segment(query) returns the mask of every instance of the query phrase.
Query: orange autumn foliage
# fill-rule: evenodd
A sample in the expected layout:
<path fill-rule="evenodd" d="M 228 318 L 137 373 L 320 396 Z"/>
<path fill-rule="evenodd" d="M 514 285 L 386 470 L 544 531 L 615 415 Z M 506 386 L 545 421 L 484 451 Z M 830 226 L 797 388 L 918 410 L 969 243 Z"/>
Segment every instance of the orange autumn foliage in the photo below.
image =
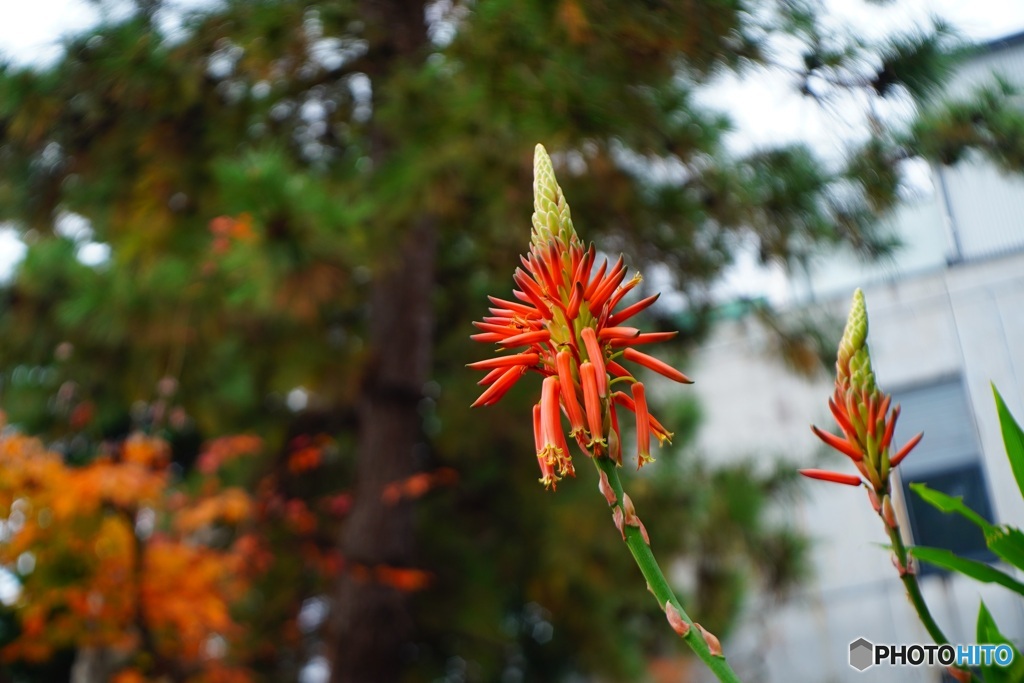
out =
<path fill-rule="evenodd" d="M 260 437 L 252 435 L 234 435 L 219 438 L 209 442 L 201 454 L 197 463 L 198 470 L 205 474 L 213 474 L 222 466 L 236 459 L 259 452 L 263 448 L 263 443 Z"/>
<path fill-rule="evenodd" d="M 6 531 L 0 538 L 0 564 L 14 573 L 22 586 L 12 606 L 21 624 L 21 635 L 0 650 L 3 661 L 43 661 L 60 648 L 106 648 L 129 662 L 140 654 L 143 662 L 171 662 L 184 680 L 241 683 L 251 677 L 229 661 L 233 641 L 242 635 L 232 616 L 232 606 L 246 591 L 254 568 L 247 555 L 252 543 L 214 544 L 213 527 L 242 525 L 251 516 L 252 502 L 242 489 L 230 488 L 192 503 L 171 488 L 167 443 L 137 433 L 80 468 L 67 465 L 59 454 L 49 451 L 38 440 L 15 434 L 0 435 L 0 515 Z M 249 438 L 220 445 L 220 461 L 259 446 Z M 114 679 L 126 683 L 145 680 L 144 671 L 128 666 Z M 225 647 L 211 649 L 210 642 L 225 643 Z M 172 521 L 168 512 L 183 507 Z"/>
<path fill-rule="evenodd" d="M 185 544 L 162 536 L 150 543 L 146 551 L 142 587 L 143 610 L 159 649 L 189 660 L 198 661 L 203 657 L 206 643 L 214 635 L 227 639 L 238 634 L 230 613 L 230 604 L 241 597 L 245 587 L 236 577 L 244 575 L 244 559 L 207 547 Z"/>
<path fill-rule="evenodd" d="M 212 249 L 215 254 L 222 254 L 230 249 L 233 242 L 252 242 L 258 237 L 254 229 L 252 215 L 246 212 L 236 217 L 228 216 L 220 216 L 211 220 L 209 224 L 209 230 L 214 237 L 212 245 Z"/>
<path fill-rule="evenodd" d="M 319 434 L 313 437 L 302 435 L 294 438 L 290 443 L 290 451 L 287 464 L 288 469 L 291 474 L 296 475 L 318 468 L 324 461 L 325 452 L 333 446 L 333 440 L 325 434 Z"/>
<path fill-rule="evenodd" d="M 379 583 L 392 586 L 403 592 L 414 592 L 424 589 L 430 584 L 432 577 L 430 573 L 414 568 L 393 567 L 385 565 L 377 565 L 373 571 L 374 579 Z"/>
<path fill-rule="evenodd" d="M 385 487 L 382 493 L 382 500 L 389 505 L 394 505 L 403 500 L 413 500 L 418 499 L 437 486 L 452 485 L 458 480 L 458 473 L 451 468 L 443 467 L 431 472 L 422 472 L 389 484 Z"/>
<path fill-rule="evenodd" d="M 317 468 L 321 464 L 322 458 L 322 452 L 320 448 L 313 446 L 306 446 L 292 452 L 289 457 L 288 464 L 289 473 L 297 474 Z"/>
<path fill-rule="evenodd" d="M 296 615 L 307 595 L 322 595 L 341 572 L 350 572 L 359 582 L 386 585 L 406 593 L 424 590 L 434 582 L 432 574 L 414 567 L 349 563 L 333 543 L 353 506 L 351 493 L 330 491 L 304 499 L 289 491 L 296 481 L 328 465 L 336 453 L 334 440 L 322 434 L 293 437 L 272 470 L 251 483 L 251 491 L 224 482 L 243 482 L 248 463 L 232 464 L 249 457 L 258 468 L 265 445 L 260 437 L 240 435 L 217 438 L 204 445 L 194 470 L 182 481 L 166 441 L 136 433 L 116 445 L 100 444 L 89 462 L 77 467 L 36 439 L 9 432 L 0 434 L 0 568 L 16 578 L 21 587 L 8 609 L 18 621 L 19 635 L 0 647 L 0 663 L 45 663 L 62 650 L 102 650 L 114 664 L 108 676 L 115 682 L 247 683 L 255 679 L 255 668 L 273 648 L 303 648 Z M 454 470 L 443 468 L 393 482 L 382 494 L 391 503 L 418 498 L 433 488 L 457 481 Z M 253 618 L 253 605 L 270 591 L 279 591 L 282 575 L 298 582 L 268 621 L 263 611 Z"/>
<path fill-rule="evenodd" d="M 249 672 L 238 667 L 227 666 L 217 663 L 209 663 L 201 672 L 187 677 L 184 683 L 250 683 L 254 679 Z M 164 679 L 157 677 L 148 677 L 136 667 L 128 667 L 118 672 L 110 679 L 111 683 L 162 683 Z"/>
<path fill-rule="evenodd" d="M 180 511 L 175 518 L 174 523 L 177 530 L 184 534 L 193 533 L 203 528 L 218 523 L 235 526 L 247 520 L 252 514 L 252 500 L 246 492 L 239 488 L 228 488 L 212 496 L 193 503 L 188 507 Z"/>

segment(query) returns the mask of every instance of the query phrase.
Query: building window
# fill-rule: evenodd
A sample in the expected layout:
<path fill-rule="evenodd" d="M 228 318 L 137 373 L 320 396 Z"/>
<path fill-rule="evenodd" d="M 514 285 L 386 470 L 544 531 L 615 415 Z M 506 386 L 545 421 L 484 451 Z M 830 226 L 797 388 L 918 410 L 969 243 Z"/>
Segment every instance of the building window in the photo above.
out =
<path fill-rule="evenodd" d="M 948 549 L 962 556 L 981 561 L 993 561 L 995 557 L 985 544 L 984 536 L 976 526 L 958 515 L 942 513 L 925 502 L 908 488 L 910 483 L 919 482 L 954 497 L 962 497 L 965 504 L 986 519 L 992 521 L 991 506 L 973 418 L 961 377 L 957 377 L 894 392 L 894 400 L 902 406 L 895 436 L 896 445 L 901 445 L 918 432 L 924 431 L 925 436 L 921 443 L 900 466 L 902 490 L 907 509 L 914 544 Z M 939 574 L 942 570 L 922 562 L 920 569 L 921 575 Z"/>

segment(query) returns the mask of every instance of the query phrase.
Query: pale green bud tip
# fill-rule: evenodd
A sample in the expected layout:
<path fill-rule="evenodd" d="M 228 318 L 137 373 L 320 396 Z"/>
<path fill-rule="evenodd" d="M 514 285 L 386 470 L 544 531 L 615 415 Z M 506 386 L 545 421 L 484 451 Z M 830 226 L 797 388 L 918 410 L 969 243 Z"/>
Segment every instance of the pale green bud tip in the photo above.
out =
<path fill-rule="evenodd" d="M 840 347 L 849 349 L 851 354 L 864 346 L 867 337 L 868 327 L 868 320 L 863 292 L 858 288 L 854 294 L 842 341 Z"/>
<path fill-rule="evenodd" d="M 550 157 L 543 146 L 539 144 L 535 147 L 534 166 L 534 204 L 532 240 L 533 245 L 540 245 L 558 238 L 567 244 L 578 240 L 572 222 L 569 207 L 557 182 Z"/>
<path fill-rule="evenodd" d="M 849 363 L 850 381 L 850 385 L 857 388 L 864 389 L 870 392 L 875 389 L 875 380 L 868 349 L 865 345 L 863 348 L 857 350 L 851 358 Z"/>
<path fill-rule="evenodd" d="M 554 172 L 552 162 L 546 150 L 542 144 L 537 144 L 535 148 L 534 167 L 535 208 L 539 208 L 538 203 L 542 193 L 548 194 L 550 201 L 556 201 L 558 186 L 554 179 Z"/>
<path fill-rule="evenodd" d="M 868 345 L 866 341 L 868 330 L 868 320 L 864 297 L 861 290 L 857 289 L 854 294 L 849 315 L 838 350 L 836 367 L 837 371 L 837 381 L 862 390 L 873 391 L 875 387 L 875 382 Z"/>

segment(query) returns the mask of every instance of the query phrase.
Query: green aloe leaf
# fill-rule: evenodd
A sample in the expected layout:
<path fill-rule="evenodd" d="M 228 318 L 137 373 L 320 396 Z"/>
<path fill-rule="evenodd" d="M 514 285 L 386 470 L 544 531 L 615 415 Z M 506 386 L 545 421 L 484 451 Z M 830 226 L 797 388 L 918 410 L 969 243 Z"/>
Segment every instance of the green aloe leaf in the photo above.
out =
<path fill-rule="evenodd" d="M 1024 495 L 1024 431 L 1016 421 L 993 383 L 992 388 L 996 403 L 1004 443 L 1014 476 L 1023 497 Z"/>
<path fill-rule="evenodd" d="M 1024 596 L 1024 584 L 1002 571 L 985 563 L 960 557 L 946 549 L 918 546 L 909 549 L 911 554 L 920 561 L 927 562 L 944 569 L 954 571 L 982 582 L 999 584 L 1019 594 Z"/>
<path fill-rule="evenodd" d="M 921 483 L 911 483 L 910 488 L 918 495 L 932 506 L 946 513 L 956 513 L 969 520 L 980 528 L 984 535 L 988 548 L 1004 561 L 1020 569 L 1024 569 L 1024 533 L 1015 527 L 993 525 L 963 503 L 962 498 L 950 496 L 942 492 L 932 489 Z"/>
<path fill-rule="evenodd" d="M 1008 526 L 994 526 L 985 533 L 986 543 L 990 549 L 1006 562 L 1024 571 L 1024 533 L 1019 529 Z"/>
<path fill-rule="evenodd" d="M 977 643 L 982 644 L 1007 644 L 1013 651 L 1013 658 L 1009 667 L 1003 667 L 993 664 L 980 666 L 985 683 L 1021 683 L 1024 679 L 1024 658 L 1011 641 L 1000 632 L 983 600 L 980 605 L 977 623 Z"/>
<path fill-rule="evenodd" d="M 928 487 L 922 483 L 911 483 L 910 488 L 918 495 L 932 506 L 946 513 L 957 513 L 976 524 L 987 536 L 994 526 L 963 503 L 962 497 L 954 497 Z"/>

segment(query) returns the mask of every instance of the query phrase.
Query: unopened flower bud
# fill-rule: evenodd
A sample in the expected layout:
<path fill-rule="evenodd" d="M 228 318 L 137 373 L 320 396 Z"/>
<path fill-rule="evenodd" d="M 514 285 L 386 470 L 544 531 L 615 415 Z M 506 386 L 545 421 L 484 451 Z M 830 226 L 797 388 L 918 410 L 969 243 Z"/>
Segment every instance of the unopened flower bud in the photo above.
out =
<path fill-rule="evenodd" d="M 901 578 L 908 575 L 917 574 L 913 564 L 909 560 L 907 565 L 903 564 L 894 552 L 891 556 L 892 563 L 897 570 L 898 574 Z"/>
<path fill-rule="evenodd" d="M 613 508 L 613 520 L 616 527 L 620 532 L 623 541 L 626 540 L 625 532 L 624 517 L 621 506 L 617 506 Z"/>
<path fill-rule="evenodd" d="M 667 621 L 676 633 L 681 637 L 686 637 L 690 630 L 690 624 L 683 619 L 678 609 L 673 606 L 670 601 L 666 601 L 665 606 L 665 610 Z"/>
<path fill-rule="evenodd" d="M 850 373 L 850 362 L 855 353 L 865 347 L 868 330 L 868 322 L 863 292 L 858 288 L 854 294 L 847 321 L 839 347 L 837 362 L 837 374 L 840 378 L 849 379 Z"/>
<path fill-rule="evenodd" d="M 702 635 L 707 645 L 712 656 L 724 658 L 724 654 L 719 640 L 715 635 L 703 628 L 700 624 L 695 622 L 694 624 L 698 629 Z"/>
<path fill-rule="evenodd" d="M 881 504 L 877 495 L 873 489 L 867 486 L 868 497 L 873 509 L 876 513 L 880 513 L 881 509 Z"/>
<path fill-rule="evenodd" d="M 886 495 L 882 497 L 881 511 L 882 517 L 888 527 L 892 529 L 898 529 L 898 523 L 890 496 Z"/>
<path fill-rule="evenodd" d="M 535 147 L 534 164 L 534 195 L 533 236 L 532 243 L 540 246 L 556 239 L 567 245 L 578 240 L 572 222 L 568 204 L 560 187 L 557 182 L 550 157 L 543 146 L 539 144 Z"/>
<path fill-rule="evenodd" d="M 617 501 L 616 495 L 610 483 L 607 473 L 601 469 L 599 472 L 599 490 L 605 498 L 609 506 L 614 505 Z"/>
<path fill-rule="evenodd" d="M 623 493 L 623 505 L 624 518 L 626 526 L 633 526 L 637 527 L 640 525 L 640 521 L 636 513 L 635 508 L 628 494 Z"/>

